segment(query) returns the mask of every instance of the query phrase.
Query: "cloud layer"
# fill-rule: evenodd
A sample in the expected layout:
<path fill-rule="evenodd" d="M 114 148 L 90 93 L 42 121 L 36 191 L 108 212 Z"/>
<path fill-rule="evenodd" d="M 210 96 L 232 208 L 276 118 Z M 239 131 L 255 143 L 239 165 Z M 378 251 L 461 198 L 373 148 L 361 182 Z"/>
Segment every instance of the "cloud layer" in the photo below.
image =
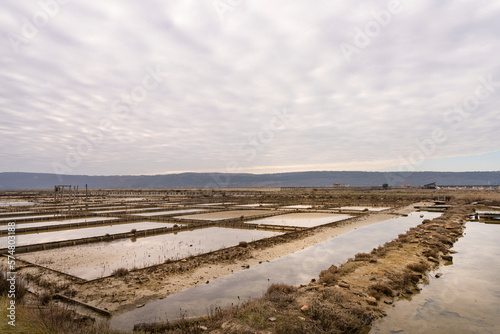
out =
<path fill-rule="evenodd" d="M 500 42 L 497 37 L 500 26 L 500 5 L 494 1 L 352 1 L 348 3 L 297 1 L 152 1 L 65 1 L 47 0 L 39 2 L 7 1 L 1 4 L 0 93 L 0 171 L 23 171 L 83 174 L 148 174 L 185 171 L 207 171 L 274 172 L 304 170 L 360 170 L 415 169 L 437 166 L 424 161 L 440 161 L 439 169 L 462 170 L 453 158 L 499 152 L 500 96 Z M 498 154 L 492 154 L 485 165 L 494 167 Z"/>

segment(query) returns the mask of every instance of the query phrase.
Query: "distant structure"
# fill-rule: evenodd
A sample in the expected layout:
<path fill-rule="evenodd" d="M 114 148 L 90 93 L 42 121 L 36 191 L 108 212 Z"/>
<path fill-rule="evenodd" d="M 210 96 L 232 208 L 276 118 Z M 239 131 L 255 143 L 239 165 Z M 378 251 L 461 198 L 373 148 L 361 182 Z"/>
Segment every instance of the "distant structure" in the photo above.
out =
<path fill-rule="evenodd" d="M 65 200 L 65 188 L 66 190 L 66 195 L 68 196 L 68 200 L 71 201 L 76 201 L 76 199 L 78 191 L 78 186 L 71 187 L 73 186 L 71 185 L 55 185 L 54 188 L 54 201 L 55 203 L 60 202 L 64 202 Z"/>
<path fill-rule="evenodd" d="M 345 188 L 350 187 L 350 184 L 345 184 L 335 183 L 334 182 L 333 187 L 340 188 Z"/>
<path fill-rule="evenodd" d="M 401 187 L 404 188 L 410 188 L 410 184 L 401 184 Z"/>
<path fill-rule="evenodd" d="M 432 182 L 434 183 L 430 183 L 423 186 L 422 188 L 427 189 L 437 189 L 437 187 L 436 182 Z"/>

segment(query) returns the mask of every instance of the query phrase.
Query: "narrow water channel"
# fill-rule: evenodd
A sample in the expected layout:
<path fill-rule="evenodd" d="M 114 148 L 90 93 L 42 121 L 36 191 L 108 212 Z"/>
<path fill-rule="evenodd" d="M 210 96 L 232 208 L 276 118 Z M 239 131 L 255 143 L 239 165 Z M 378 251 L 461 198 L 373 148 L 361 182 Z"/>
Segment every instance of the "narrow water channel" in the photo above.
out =
<path fill-rule="evenodd" d="M 398 301 L 385 318 L 374 324 L 370 333 L 500 333 L 500 224 L 486 224 L 478 222 L 467 222 L 465 236 L 456 243 L 452 249 L 459 253 L 453 255 L 453 264 L 438 268 L 432 275 L 429 284 L 423 287 L 422 291 L 411 299 Z M 435 278 L 436 273 L 442 273 L 441 278 Z"/>
<path fill-rule="evenodd" d="M 203 316 L 216 307 L 224 307 L 239 303 L 245 300 L 261 296 L 271 283 L 284 283 L 294 285 L 306 284 L 313 278 L 317 278 L 321 270 L 326 269 L 332 264 L 338 265 L 359 252 L 368 252 L 382 244 L 393 239 L 410 228 L 418 225 L 425 219 L 433 219 L 442 213 L 420 212 L 411 214 L 407 217 L 398 217 L 375 224 L 363 227 L 308 248 L 227 276 L 212 281 L 208 284 L 201 285 L 170 296 L 164 299 L 151 302 L 140 308 L 112 317 L 111 326 L 115 328 L 131 332 L 134 324 L 144 322 L 158 322 L 176 319 L 182 316 Z"/>

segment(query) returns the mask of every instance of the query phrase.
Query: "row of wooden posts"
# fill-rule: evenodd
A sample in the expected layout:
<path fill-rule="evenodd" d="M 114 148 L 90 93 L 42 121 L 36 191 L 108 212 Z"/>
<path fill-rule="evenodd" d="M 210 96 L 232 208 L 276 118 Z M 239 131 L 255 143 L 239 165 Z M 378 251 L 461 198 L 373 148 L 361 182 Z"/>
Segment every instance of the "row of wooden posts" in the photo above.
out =
<path fill-rule="evenodd" d="M 79 193 L 79 186 L 65 185 L 55 185 L 54 188 L 54 201 L 55 203 L 60 202 L 64 202 L 65 200 L 65 190 L 66 188 L 67 200 L 70 201 L 76 201 L 77 194 Z M 85 188 L 85 198 L 88 199 L 88 188 L 86 183 Z"/>

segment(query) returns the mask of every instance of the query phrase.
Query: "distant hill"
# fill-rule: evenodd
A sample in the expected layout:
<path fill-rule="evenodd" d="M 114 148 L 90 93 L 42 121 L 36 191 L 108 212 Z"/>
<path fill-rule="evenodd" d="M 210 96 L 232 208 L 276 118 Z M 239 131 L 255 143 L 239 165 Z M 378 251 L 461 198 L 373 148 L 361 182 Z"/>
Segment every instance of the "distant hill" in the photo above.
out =
<path fill-rule="evenodd" d="M 90 189 L 161 188 L 193 188 L 216 187 L 320 187 L 331 186 L 335 183 L 346 184 L 353 186 L 380 186 L 386 182 L 391 186 L 399 186 L 404 183 L 413 186 L 419 186 L 434 182 L 439 186 L 452 185 L 462 186 L 483 185 L 500 185 L 500 172 L 372 172 L 350 171 L 311 171 L 307 172 L 277 173 L 273 174 L 237 174 L 215 173 L 186 173 L 159 175 L 143 175 L 135 176 L 127 175 L 105 176 L 70 175 L 61 175 L 42 173 L 0 173 L 0 189 L 53 189 L 54 185 L 66 184 L 83 187 L 87 184 Z"/>

